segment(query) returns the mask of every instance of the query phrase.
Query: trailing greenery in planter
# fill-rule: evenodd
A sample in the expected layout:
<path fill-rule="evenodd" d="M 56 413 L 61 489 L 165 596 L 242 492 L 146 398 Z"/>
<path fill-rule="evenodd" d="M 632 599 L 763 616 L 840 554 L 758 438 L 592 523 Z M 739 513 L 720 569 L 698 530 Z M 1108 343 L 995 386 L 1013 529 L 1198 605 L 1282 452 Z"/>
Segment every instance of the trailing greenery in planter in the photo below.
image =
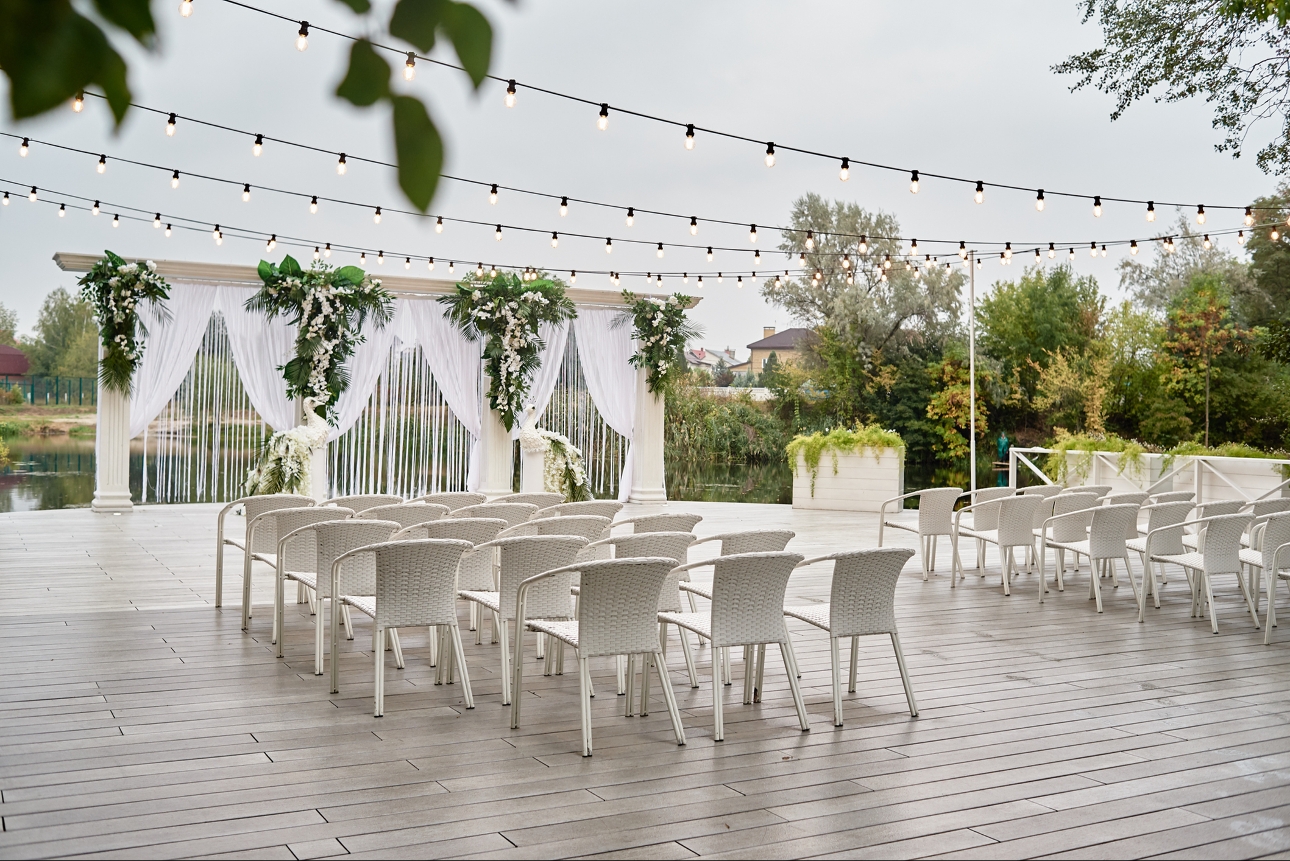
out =
<path fill-rule="evenodd" d="M 883 429 L 878 425 L 857 424 L 855 429 L 839 428 L 807 435 L 799 435 L 788 443 L 786 451 L 796 474 L 799 452 L 811 478 L 811 493 L 814 494 L 821 456 L 827 449 L 832 455 L 833 474 L 838 474 L 838 453 L 859 453 L 864 447 L 875 451 L 875 460 L 879 460 L 883 450 L 897 450 L 903 456 L 905 445 L 900 435 L 896 431 Z"/>
<path fill-rule="evenodd" d="M 1140 477 L 1144 466 L 1143 454 L 1159 451 L 1134 440 L 1127 440 L 1112 434 L 1103 436 L 1067 434 L 1059 430 L 1057 440 L 1050 446 L 1055 450 L 1046 459 L 1044 471 L 1055 483 L 1065 483 L 1071 472 L 1067 452 L 1080 452 L 1074 467 L 1074 474 L 1082 480 L 1090 471 L 1096 452 L 1113 452 L 1119 454 L 1116 475 L 1126 474 L 1134 479 Z"/>
<path fill-rule="evenodd" d="M 104 387 L 125 394 L 130 394 L 134 373 L 142 359 L 146 330 L 138 316 L 138 306 L 145 301 L 159 309 L 164 320 L 170 314 L 160 303 L 169 298 L 169 285 L 156 271 L 154 262 L 129 263 L 108 249 L 104 257 L 95 263 L 88 273 L 79 280 L 81 297 L 93 307 L 95 319 L 99 326 L 103 355 L 99 363 L 99 378 Z"/>

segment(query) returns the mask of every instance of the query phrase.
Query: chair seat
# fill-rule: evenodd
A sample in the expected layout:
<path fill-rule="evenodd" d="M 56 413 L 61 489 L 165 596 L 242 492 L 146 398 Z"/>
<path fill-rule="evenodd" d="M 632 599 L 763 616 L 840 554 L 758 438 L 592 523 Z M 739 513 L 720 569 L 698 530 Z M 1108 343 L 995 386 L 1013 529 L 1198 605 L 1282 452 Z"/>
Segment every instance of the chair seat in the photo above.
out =
<path fill-rule="evenodd" d="M 1048 540 L 1045 545 L 1049 548 L 1064 550 L 1087 556 L 1091 555 L 1090 544 L 1089 540 L 1075 541 L 1069 542 Z"/>
<path fill-rule="evenodd" d="M 1192 550 L 1195 550 L 1199 548 L 1199 536 L 1195 534 L 1184 534 L 1181 539 L 1181 543 L 1186 547 Z"/>
<path fill-rule="evenodd" d="M 1125 547 L 1130 551 L 1140 553 L 1145 553 L 1146 549 L 1146 537 L 1125 540 Z"/>
<path fill-rule="evenodd" d="M 297 581 L 316 591 L 317 589 L 317 577 L 316 573 L 310 572 L 284 571 L 284 578 Z"/>
<path fill-rule="evenodd" d="M 256 551 L 252 551 L 251 554 L 252 559 L 263 562 L 271 566 L 276 567 L 276 553 L 268 553 Z"/>
<path fill-rule="evenodd" d="M 884 525 L 889 528 L 895 528 L 919 534 L 919 530 L 916 524 L 905 523 L 888 520 L 884 520 Z"/>
<path fill-rule="evenodd" d="M 808 623 L 826 631 L 830 631 L 830 604 L 826 603 L 804 607 L 786 607 L 784 611 L 785 615 Z"/>
<path fill-rule="evenodd" d="M 376 600 L 375 596 L 343 596 L 341 599 L 342 603 L 352 606 L 360 612 L 374 619 L 376 615 Z"/>
<path fill-rule="evenodd" d="M 1251 565 L 1261 569 L 1263 566 L 1263 551 L 1244 548 L 1239 551 L 1239 558 L 1242 563 Z"/>
<path fill-rule="evenodd" d="M 500 612 L 500 593 L 493 591 L 482 591 L 467 590 L 457 593 L 461 599 L 473 601 L 495 612 Z"/>
<path fill-rule="evenodd" d="M 990 543 L 998 543 L 998 530 L 987 530 L 959 529 L 959 536 L 962 537 L 972 538 Z"/>
<path fill-rule="evenodd" d="M 1188 552 L 1188 553 L 1172 555 L 1153 555 L 1152 560 L 1160 562 L 1176 564 L 1180 566 L 1197 570 L 1203 570 L 1204 566 L 1204 558 L 1203 554 L 1196 552 Z"/>
<path fill-rule="evenodd" d="M 711 641 L 711 618 L 709 613 L 658 613 L 659 622 L 676 625 L 699 634 Z"/>
<path fill-rule="evenodd" d="M 535 631 L 549 635 L 577 649 L 579 642 L 579 623 L 575 620 L 557 620 L 525 619 L 526 626 Z"/>
<path fill-rule="evenodd" d="M 678 583 L 681 590 L 700 596 L 708 600 L 712 600 L 712 591 L 711 586 L 706 586 L 685 581 Z"/>
<path fill-rule="evenodd" d="M 225 537 L 223 540 L 224 544 L 233 546 L 245 551 L 245 542 L 243 538 L 229 537 Z"/>

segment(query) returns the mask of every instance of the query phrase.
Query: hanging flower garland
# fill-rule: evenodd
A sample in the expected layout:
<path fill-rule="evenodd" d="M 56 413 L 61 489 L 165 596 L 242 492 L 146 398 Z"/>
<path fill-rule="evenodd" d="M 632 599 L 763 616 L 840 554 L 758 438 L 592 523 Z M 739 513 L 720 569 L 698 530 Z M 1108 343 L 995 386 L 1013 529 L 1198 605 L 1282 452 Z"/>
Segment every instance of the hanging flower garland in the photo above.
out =
<path fill-rule="evenodd" d="M 574 318 L 577 312 L 559 280 L 542 278 L 527 282 L 513 274 L 501 273 L 490 279 L 469 279 L 456 285 L 456 292 L 438 300 L 449 306 L 448 316 L 470 341 L 484 338 L 484 363 L 490 382 L 487 394 L 491 408 L 497 411 L 508 431 L 514 427 L 523 411 L 533 372 L 539 367 L 540 352 L 545 346 L 539 335 L 539 324 L 545 322 L 555 324 Z"/>
<path fill-rule="evenodd" d="M 104 255 L 79 282 L 81 298 L 93 306 L 95 319 L 99 326 L 103 357 L 99 363 L 99 379 L 105 387 L 124 394 L 130 394 L 134 373 L 142 358 L 144 347 L 142 339 L 148 333 L 137 315 L 140 303 L 147 302 L 158 308 L 163 319 L 168 318 L 169 313 L 160 303 L 169 298 L 169 285 L 156 271 L 155 262 L 129 263 L 111 251 L 106 251 Z"/>
<path fill-rule="evenodd" d="M 582 452 L 567 437 L 549 430 L 526 428 L 521 430 L 519 438 L 521 447 L 527 452 L 542 454 L 544 459 L 543 491 L 561 493 L 568 502 L 592 500 L 593 496 L 590 480 L 585 470 Z"/>
<path fill-rule="evenodd" d="M 377 279 L 370 278 L 359 267 L 349 266 L 334 269 L 319 261 L 306 271 L 291 256 L 285 256 L 280 266 L 261 260 L 258 271 L 265 286 L 245 303 L 246 310 L 264 313 L 269 320 L 285 315 L 297 328 L 294 357 L 280 368 L 287 383 L 288 398 L 304 398 L 315 413 L 330 422 L 334 421 L 334 406 L 338 396 L 349 386 L 349 375 L 343 365 L 363 339 L 362 328 L 369 318 L 381 329 L 393 318 L 394 300 Z"/>
<path fill-rule="evenodd" d="M 701 330 L 687 319 L 686 312 L 693 298 L 679 293 L 665 298 L 649 296 L 639 297 L 626 289 L 621 294 L 628 307 L 615 321 L 615 327 L 632 324 L 634 337 L 641 345 L 629 360 L 634 367 L 647 369 L 647 386 L 652 394 L 660 395 L 673 380 L 685 371 L 684 349 L 687 342 L 702 335 Z"/>

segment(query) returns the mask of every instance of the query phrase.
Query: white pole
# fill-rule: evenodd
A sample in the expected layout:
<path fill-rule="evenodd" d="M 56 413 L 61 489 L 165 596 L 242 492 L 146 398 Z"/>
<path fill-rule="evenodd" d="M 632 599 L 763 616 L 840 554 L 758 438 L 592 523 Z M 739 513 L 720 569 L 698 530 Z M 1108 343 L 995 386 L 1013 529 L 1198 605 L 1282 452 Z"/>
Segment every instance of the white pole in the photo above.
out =
<path fill-rule="evenodd" d="M 970 409 L 969 413 L 970 459 L 969 468 L 970 490 L 974 493 L 977 489 L 977 481 L 975 469 L 976 459 L 976 390 L 975 367 L 975 281 L 976 261 L 975 252 L 969 253 L 970 284 L 969 295 L 970 299 L 969 316 L 969 385 Z"/>

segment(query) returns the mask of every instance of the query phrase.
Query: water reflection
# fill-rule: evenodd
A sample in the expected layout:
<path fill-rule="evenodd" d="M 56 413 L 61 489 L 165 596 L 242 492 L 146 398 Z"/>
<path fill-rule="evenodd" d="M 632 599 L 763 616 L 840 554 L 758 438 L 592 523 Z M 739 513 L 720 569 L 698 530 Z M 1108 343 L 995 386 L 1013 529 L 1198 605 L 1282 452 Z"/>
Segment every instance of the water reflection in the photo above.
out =
<path fill-rule="evenodd" d="M 94 486 L 94 440 L 61 436 L 40 437 L 11 437 L 5 440 L 10 452 L 11 465 L 0 471 L 0 512 L 58 509 L 87 506 L 92 501 Z"/>

